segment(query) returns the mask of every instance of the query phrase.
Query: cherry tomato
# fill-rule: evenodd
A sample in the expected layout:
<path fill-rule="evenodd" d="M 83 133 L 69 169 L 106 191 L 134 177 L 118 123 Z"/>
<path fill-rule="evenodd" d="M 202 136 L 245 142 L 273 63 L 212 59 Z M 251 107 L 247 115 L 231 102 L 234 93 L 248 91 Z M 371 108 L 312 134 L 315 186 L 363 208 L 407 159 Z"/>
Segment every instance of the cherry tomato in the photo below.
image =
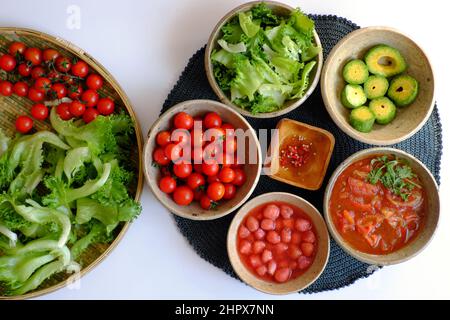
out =
<path fill-rule="evenodd" d="M 64 73 L 68 72 L 71 68 L 72 65 L 70 60 L 66 57 L 61 56 L 57 58 L 55 62 L 55 66 L 57 70 Z"/>
<path fill-rule="evenodd" d="M 200 205 L 202 209 L 206 210 L 210 210 L 212 207 L 213 206 L 213 202 L 208 196 L 204 195 L 200 198 Z"/>
<path fill-rule="evenodd" d="M 173 193 L 175 190 L 177 185 L 175 179 L 169 176 L 166 176 L 162 178 L 159 183 L 160 190 L 167 194 Z"/>
<path fill-rule="evenodd" d="M 69 110 L 72 115 L 78 117 L 82 116 L 85 112 L 86 108 L 84 104 L 79 101 L 75 100 L 69 104 Z"/>
<path fill-rule="evenodd" d="M 31 69 L 31 76 L 33 79 L 37 79 L 43 77 L 45 77 L 45 70 L 40 66 L 36 66 Z"/>
<path fill-rule="evenodd" d="M 173 196 L 174 202 L 181 206 L 186 206 L 192 203 L 194 197 L 194 193 L 189 187 L 185 186 L 180 186 L 175 189 Z"/>
<path fill-rule="evenodd" d="M 67 89 L 64 84 L 60 83 L 56 83 L 51 86 L 51 90 L 50 92 L 51 96 L 57 98 L 57 99 L 61 99 L 65 97 L 67 94 Z"/>
<path fill-rule="evenodd" d="M 26 116 L 19 116 L 16 120 L 15 127 L 16 125 L 16 130 L 24 134 L 28 133 L 32 128 L 33 126 L 33 121 L 30 117 Z"/>
<path fill-rule="evenodd" d="M 11 96 L 13 92 L 13 86 L 11 82 L 5 80 L 0 82 L 0 94 L 4 96 Z"/>
<path fill-rule="evenodd" d="M 54 71 L 50 71 L 47 76 L 51 81 L 53 83 L 58 82 L 61 78 L 61 74 L 56 71 L 52 70 Z"/>
<path fill-rule="evenodd" d="M 190 130 L 193 126 L 194 122 L 193 117 L 188 114 L 184 112 L 179 112 L 181 113 L 176 114 L 174 118 L 174 124 L 175 128 L 182 129 Z"/>
<path fill-rule="evenodd" d="M 57 107 L 56 111 L 62 120 L 69 120 L 72 118 L 72 114 L 70 112 L 69 108 L 70 104 L 65 102 L 62 103 L 57 106 Z"/>
<path fill-rule="evenodd" d="M 193 167 L 195 172 L 202 173 L 202 164 L 198 163 L 196 164 L 194 163 Z"/>
<path fill-rule="evenodd" d="M 73 84 L 69 86 L 68 91 L 68 96 L 72 99 L 77 99 L 82 95 L 83 91 L 83 89 L 81 85 L 77 85 Z"/>
<path fill-rule="evenodd" d="M 17 63 L 14 57 L 8 54 L 5 54 L 0 57 L 0 66 L 4 71 L 9 72 L 13 70 L 16 66 Z"/>
<path fill-rule="evenodd" d="M 44 100 L 45 94 L 41 91 L 40 91 L 33 87 L 30 87 L 28 93 L 28 97 L 31 101 L 36 102 L 40 102 Z"/>
<path fill-rule="evenodd" d="M 113 100 L 112 100 L 109 98 L 103 98 L 99 100 L 98 99 L 97 107 L 97 111 L 98 109 L 99 113 L 106 116 L 112 114 L 114 111 L 115 106 Z"/>
<path fill-rule="evenodd" d="M 196 172 L 194 172 L 189 175 L 186 182 L 189 187 L 194 190 L 206 184 L 205 178 L 203 175 Z"/>
<path fill-rule="evenodd" d="M 219 178 L 221 182 L 226 183 L 231 183 L 233 182 L 235 178 L 235 174 L 234 170 L 228 167 L 225 167 L 224 169 L 223 167 L 219 173 Z"/>
<path fill-rule="evenodd" d="M 233 199 L 235 197 L 236 193 L 236 186 L 232 184 L 224 184 L 225 189 L 225 193 L 224 194 L 223 199 L 228 200 Z"/>
<path fill-rule="evenodd" d="M 87 77 L 86 82 L 86 84 L 88 88 L 95 90 L 96 90 L 100 89 L 103 85 L 103 79 L 100 75 L 96 74 L 91 74 Z"/>
<path fill-rule="evenodd" d="M 202 131 L 198 129 L 192 129 L 190 130 L 191 142 L 191 146 L 194 147 L 203 147 L 206 142 L 205 138 L 204 140 L 204 135 Z"/>
<path fill-rule="evenodd" d="M 217 113 L 213 112 L 209 113 L 204 117 L 203 123 L 205 127 L 205 128 L 209 129 L 212 128 L 216 128 L 221 127 L 222 123 L 222 119 L 221 118 Z"/>
<path fill-rule="evenodd" d="M 99 114 L 99 112 L 94 108 L 87 108 L 83 114 L 83 120 L 85 123 L 89 123 L 96 119 Z"/>
<path fill-rule="evenodd" d="M 43 104 L 35 104 L 31 109 L 31 113 L 34 119 L 35 118 L 37 120 L 43 120 L 47 119 L 49 112 L 47 107 Z"/>
<path fill-rule="evenodd" d="M 207 189 L 207 195 L 211 200 L 216 201 L 220 201 L 223 197 L 225 193 L 225 188 L 223 184 L 219 182 L 215 182 L 211 184 L 210 184 Z"/>
<path fill-rule="evenodd" d="M 44 62 L 46 62 L 55 61 L 60 55 L 60 54 L 57 50 L 50 48 L 48 48 L 44 50 L 42 56 L 43 54 L 43 58 Z"/>
<path fill-rule="evenodd" d="M 178 145 L 173 143 L 169 143 L 171 144 L 166 145 L 164 149 L 165 151 L 166 156 L 174 162 L 175 162 L 181 158 L 183 149 Z"/>
<path fill-rule="evenodd" d="M 176 177 L 183 179 L 188 177 L 192 172 L 192 166 L 190 163 L 186 163 L 182 161 L 178 163 L 176 163 L 174 164 L 173 169 L 173 173 L 174 173 Z"/>
<path fill-rule="evenodd" d="M 19 63 L 18 70 L 19 74 L 24 77 L 27 77 L 31 74 L 32 68 L 25 63 L 21 63 L 20 65 Z"/>
<path fill-rule="evenodd" d="M 99 99 L 99 95 L 98 94 L 95 90 L 89 89 L 85 91 L 84 91 L 81 96 L 81 100 L 85 103 L 87 107 L 93 107 L 97 105 Z"/>
<path fill-rule="evenodd" d="M 26 50 L 26 46 L 24 43 L 20 42 L 14 42 L 10 44 L 9 49 L 9 54 L 13 56 L 14 57 L 18 55 L 16 54 L 19 54 L 23 55 Z"/>
<path fill-rule="evenodd" d="M 22 97 L 26 97 L 28 93 L 28 85 L 24 82 L 21 81 L 14 84 L 14 93 L 19 96 Z"/>
<path fill-rule="evenodd" d="M 83 61 L 79 60 L 71 67 L 71 73 L 75 76 L 82 78 L 84 78 L 88 75 L 89 69 L 88 64 Z"/>
<path fill-rule="evenodd" d="M 234 169 L 235 173 L 235 177 L 232 183 L 237 186 L 242 186 L 246 181 L 246 176 L 245 172 L 241 169 L 237 168 L 238 169 Z"/>
<path fill-rule="evenodd" d="M 170 163 L 170 159 L 166 156 L 163 149 L 161 148 L 157 148 L 153 153 L 153 159 L 158 165 L 165 166 L 169 164 Z"/>
<path fill-rule="evenodd" d="M 220 168 L 217 162 L 213 160 L 209 160 L 211 161 L 206 161 L 202 163 L 202 171 L 205 175 L 209 176 L 213 176 L 218 174 Z"/>
<path fill-rule="evenodd" d="M 220 182 L 220 180 L 218 176 L 216 175 L 211 175 L 213 176 L 208 176 L 207 179 L 208 184 L 211 184 L 215 182 Z"/>
<path fill-rule="evenodd" d="M 43 77 L 37 78 L 34 84 L 34 88 L 42 92 L 47 92 L 51 87 L 51 81 L 47 78 Z"/>
<path fill-rule="evenodd" d="M 28 48 L 26 49 L 24 54 L 25 60 L 29 61 L 32 65 L 38 65 L 42 63 L 42 52 L 40 49 L 32 47 L 33 48 Z"/>
<path fill-rule="evenodd" d="M 62 79 L 65 84 L 70 85 L 76 85 L 78 80 L 75 77 L 68 74 L 64 74 L 66 75 L 62 75 Z"/>
<path fill-rule="evenodd" d="M 224 131 L 225 129 L 226 137 L 230 137 L 230 138 L 234 136 L 235 127 L 232 125 L 228 123 L 223 123 L 221 127 Z"/>
<path fill-rule="evenodd" d="M 201 199 L 204 195 L 204 191 L 200 189 L 196 189 L 198 190 L 194 190 L 194 200 L 196 201 L 200 201 Z"/>
<path fill-rule="evenodd" d="M 164 147 L 170 143 L 171 143 L 171 136 L 170 132 L 166 131 L 162 131 L 158 133 L 156 137 L 156 142 L 159 146 Z"/>

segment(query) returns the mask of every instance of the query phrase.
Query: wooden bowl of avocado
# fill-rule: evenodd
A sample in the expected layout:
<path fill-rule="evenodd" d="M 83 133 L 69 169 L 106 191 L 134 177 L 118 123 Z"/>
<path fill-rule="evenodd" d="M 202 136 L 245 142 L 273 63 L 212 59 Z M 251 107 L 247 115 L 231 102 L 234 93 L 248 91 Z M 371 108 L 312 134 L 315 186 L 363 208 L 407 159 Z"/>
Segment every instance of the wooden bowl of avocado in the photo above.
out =
<path fill-rule="evenodd" d="M 410 38 L 398 31 L 387 27 L 368 27 L 354 31 L 341 40 L 330 53 L 322 70 L 321 89 L 325 106 L 334 122 L 346 133 L 353 138 L 362 142 L 374 145 L 390 145 L 398 143 L 407 139 L 419 131 L 429 118 L 435 105 L 434 88 L 434 75 L 429 59 L 422 49 Z"/>

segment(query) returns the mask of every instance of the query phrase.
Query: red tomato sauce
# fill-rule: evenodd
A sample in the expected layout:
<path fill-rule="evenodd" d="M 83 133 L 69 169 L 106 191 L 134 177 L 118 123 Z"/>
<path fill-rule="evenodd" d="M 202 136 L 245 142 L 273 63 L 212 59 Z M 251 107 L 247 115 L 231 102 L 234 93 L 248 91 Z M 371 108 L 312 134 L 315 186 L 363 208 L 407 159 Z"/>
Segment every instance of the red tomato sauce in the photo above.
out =
<path fill-rule="evenodd" d="M 377 157 L 372 156 L 350 165 L 338 178 L 332 191 L 329 208 L 335 226 L 342 237 L 355 249 L 370 254 L 382 255 L 394 252 L 402 248 L 414 240 L 424 224 L 426 203 L 427 199 L 418 179 L 414 177 L 414 181 L 419 187 L 414 188 L 406 201 L 394 194 L 379 181 L 375 185 L 367 181 L 367 176 L 371 169 L 371 160 Z"/>
<path fill-rule="evenodd" d="M 270 202 L 257 207 L 250 211 L 241 224 L 238 230 L 237 241 L 237 248 L 242 262 L 254 275 L 263 280 L 270 282 L 284 283 L 300 276 L 308 269 L 314 260 L 317 249 L 317 243 L 316 230 L 309 217 L 299 208 L 283 202 Z"/>

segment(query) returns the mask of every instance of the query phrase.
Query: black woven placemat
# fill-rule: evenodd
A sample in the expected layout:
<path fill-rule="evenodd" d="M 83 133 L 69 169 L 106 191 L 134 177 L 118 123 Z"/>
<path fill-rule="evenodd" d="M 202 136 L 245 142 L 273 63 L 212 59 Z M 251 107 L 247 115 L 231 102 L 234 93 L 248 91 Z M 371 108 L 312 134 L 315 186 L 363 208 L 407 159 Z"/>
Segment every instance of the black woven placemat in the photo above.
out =
<path fill-rule="evenodd" d="M 252 196 L 275 191 L 288 192 L 298 195 L 306 199 L 322 212 L 322 201 L 326 182 L 333 171 L 342 161 L 352 154 L 362 149 L 370 147 L 351 138 L 338 129 L 327 113 L 322 101 L 319 85 L 312 96 L 299 108 L 284 116 L 323 128 L 333 133 L 336 139 L 336 145 L 322 189 L 315 192 L 300 189 L 272 180 L 266 176 L 262 176 Z M 226 248 L 226 241 L 227 231 L 234 214 L 214 221 L 193 221 L 174 216 L 179 229 L 197 253 L 204 259 L 236 278 L 228 258 Z M 303 292 L 312 293 L 340 288 L 351 284 L 360 278 L 369 276 L 375 269 L 366 264 L 360 262 L 348 255 L 332 240 L 331 245 L 330 258 L 326 269 L 318 280 Z M 431 118 L 417 134 L 408 140 L 394 146 L 414 155 L 427 165 L 439 183 L 440 160 L 442 155 L 441 124 L 436 107 Z M 169 95 L 163 106 L 163 111 L 180 102 L 192 99 L 210 99 L 217 100 L 207 80 L 204 65 L 204 47 L 192 57 L 178 82 Z M 322 42 L 325 58 L 337 42 L 347 34 L 360 27 L 345 19 L 334 16 L 312 15 L 316 23 L 316 29 Z M 270 129 L 275 127 L 280 118 L 266 119 L 258 119 L 248 118 L 249 123 L 256 129 L 263 128 Z"/>

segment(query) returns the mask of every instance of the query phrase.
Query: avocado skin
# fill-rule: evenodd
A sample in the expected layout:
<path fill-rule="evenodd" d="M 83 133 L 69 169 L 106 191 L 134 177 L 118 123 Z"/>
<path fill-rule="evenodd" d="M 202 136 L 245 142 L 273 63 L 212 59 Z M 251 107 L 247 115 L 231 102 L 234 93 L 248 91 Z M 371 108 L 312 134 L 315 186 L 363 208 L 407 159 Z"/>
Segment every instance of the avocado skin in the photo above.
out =
<path fill-rule="evenodd" d="M 383 97 L 372 100 L 369 105 L 369 109 L 372 111 L 375 116 L 376 122 L 379 124 L 385 125 L 391 122 L 392 122 L 396 115 L 397 111 L 395 104 L 388 98 L 386 97 Z M 385 106 L 383 107 L 385 108 L 380 108 L 381 105 Z"/>
<path fill-rule="evenodd" d="M 351 114 L 350 115 L 350 123 L 352 127 L 359 131 L 364 133 L 368 133 L 372 131 L 373 126 L 375 122 L 375 116 L 371 110 L 367 107 L 366 106 L 362 106 L 352 110 Z M 364 113 L 369 112 L 373 115 L 370 118 L 366 119 L 361 119 L 360 114 L 364 112 Z"/>
<path fill-rule="evenodd" d="M 398 50 L 394 48 L 384 44 L 380 44 L 370 49 L 365 56 L 365 61 L 368 68 L 371 73 L 377 75 L 383 76 L 388 78 L 396 75 L 401 73 L 405 71 L 407 67 L 407 63 L 401 54 Z M 395 63 L 395 68 L 391 68 L 381 65 L 377 62 L 383 57 L 388 57 L 392 59 Z"/>
<path fill-rule="evenodd" d="M 414 102 L 417 97 L 419 90 L 419 85 L 418 81 L 414 78 L 408 75 L 399 75 L 392 79 L 390 85 L 388 92 L 388 96 L 396 105 L 400 107 L 404 107 L 408 106 Z M 397 93 L 397 89 L 401 86 L 405 87 L 406 83 L 412 86 L 412 91 L 403 98 Z"/>

